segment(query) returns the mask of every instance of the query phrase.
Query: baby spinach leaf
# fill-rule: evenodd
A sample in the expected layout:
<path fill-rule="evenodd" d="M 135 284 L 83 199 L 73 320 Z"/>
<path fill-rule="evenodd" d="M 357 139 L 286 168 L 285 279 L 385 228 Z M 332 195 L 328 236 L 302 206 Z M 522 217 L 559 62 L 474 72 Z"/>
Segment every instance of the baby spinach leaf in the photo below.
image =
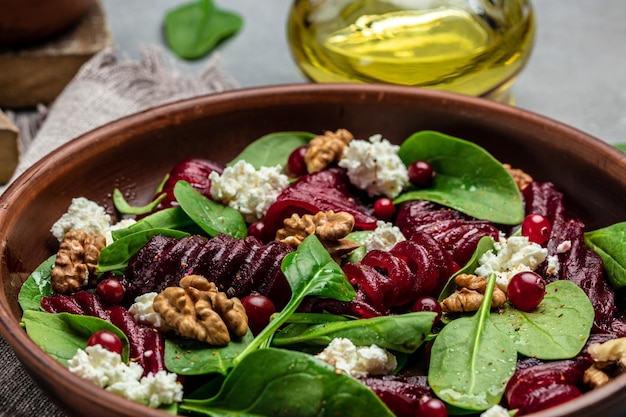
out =
<path fill-rule="evenodd" d="M 571 281 L 559 280 L 546 285 L 546 294 L 537 309 L 531 312 L 524 312 L 516 309 L 507 303 L 505 308 L 491 314 L 491 319 L 495 327 L 510 337 L 520 354 L 545 360 L 567 359 L 576 356 L 584 346 L 589 336 L 594 319 L 594 309 L 585 292 Z"/>
<path fill-rule="evenodd" d="M 233 367 L 233 359 L 242 352 L 245 347 L 253 338 L 252 334 L 249 330 L 246 335 L 239 339 L 233 340 L 227 345 L 223 347 L 216 347 L 196 340 L 177 338 L 179 339 L 167 339 L 165 343 L 164 358 L 166 367 L 170 372 L 174 372 L 180 375 L 200 375 L 216 373 L 223 375 L 227 375 L 228 371 Z"/>
<path fill-rule="evenodd" d="M 607 277 L 612 286 L 616 289 L 626 287 L 626 222 L 620 222 L 607 227 L 592 231 L 586 232 L 584 236 L 585 243 L 602 258 Z"/>
<path fill-rule="evenodd" d="M 180 406 L 182 411 L 215 417 L 222 416 L 258 417 L 263 416 L 281 416 L 318 417 L 322 416 L 381 417 L 393 417 L 392 413 L 370 389 L 356 379 L 344 373 L 337 373 L 334 367 L 310 355 L 300 352 L 270 348 L 257 350 L 246 357 L 227 377 L 218 395 L 212 398 L 199 400 L 184 399 Z"/>
<path fill-rule="evenodd" d="M 289 156 L 293 150 L 301 146 L 307 145 L 308 143 L 315 135 L 307 132 L 276 132 L 264 136 L 256 140 L 250 144 L 232 161 L 227 165 L 231 166 L 240 160 L 244 160 L 254 166 L 257 170 L 262 167 L 272 167 L 278 165 L 285 166 Z"/>
<path fill-rule="evenodd" d="M 76 353 L 79 348 L 84 349 L 90 336 L 94 333 L 101 330 L 108 330 L 118 335 L 123 344 L 122 359 L 126 364 L 129 359 L 129 343 L 125 334 L 118 328 L 112 324 L 97 317 L 77 315 L 68 313 L 53 314 L 39 311 L 28 310 L 23 313 L 22 323 L 31 339 L 45 351 L 62 364 L 67 367 L 69 361 Z"/>
<path fill-rule="evenodd" d="M 179 239 L 189 235 L 188 233 L 171 229 L 158 229 L 149 229 L 137 232 L 123 237 L 104 247 L 100 253 L 96 270 L 98 275 L 107 272 L 112 272 L 118 274 L 123 274 L 131 258 L 153 237 L 157 235 L 164 235 Z"/>
<path fill-rule="evenodd" d="M 56 255 L 52 255 L 35 269 L 21 287 L 18 297 L 18 302 L 23 311 L 31 310 L 38 311 L 42 310 L 40 303 L 45 296 L 53 295 L 53 291 L 51 285 L 51 272 L 54 266 L 56 258 Z"/>
<path fill-rule="evenodd" d="M 160 210 L 141 219 L 135 223 L 125 228 L 113 230 L 112 235 L 114 241 L 120 239 L 125 236 L 152 229 L 174 229 L 186 232 L 190 234 L 204 234 L 204 231 L 179 207 L 174 207 Z"/>
<path fill-rule="evenodd" d="M 470 317 L 462 317 L 451 322 L 444 327 L 435 340 L 432 347 L 428 378 L 429 384 L 440 399 L 455 407 L 477 411 L 485 410 L 499 403 L 505 389 L 507 382 L 514 373 L 517 359 L 517 351 L 513 342 L 507 335 L 499 331 L 494 325 L 489 314 L 496 276 L 492 273 L 489 277 L 484 299 L 477 313 Z"/>
<path fill-rule="evenodd" d="M 290 286 L 292 293 L 290 300 L 281 312 L 276 315 L 270 322 L 254 339 L 235 360 L 235 364 L 239 362 L 249 354 L 268 342 L 276 331 L 282 326 L 297 309 L 306 296 L 316 296 L 335 299 L 341 301 L 350 301 L 356 296 L 356 292 L 348 281 L 340 266 L 336 263 L 315 235 L 308 235 L 295 251 L 285 256 L 280 267 Z"/>
<path fill-rule="evenodd" d="M 276 333 L 271 341 L 274 346 L 286 346 L 296 344 L 328 345 L 335 338 L 349 338 L 356 346 L 368 346 L 374 344 L 382 348 L 408 353 L 413 353 L 424 341 L 426 337 L 431 331 L 436 314 L 432 312 L 416 312 L 399 315 L 378 317 L 374 318 L 324 323 L 306 327 L 304 331 L 300 329 L 294 333 L 290 333 L 288 329 Z"/>
<path fill-rule="evenodd" d="M 114 205 L 117 211 L 123 214 L 137 215 L 141 215 L 149 213 L 153 211 L 157 207 L 159 203 L 166 195 L 166 193 L 162 193 L 149 203 L 143 206 L 132 206 L 127 202 L 122 193 L 118 188 L 115 188 L 112 197 Z"/>
<path fill-rule="evenodd" d="M 181 207 L 190 218 L 211 237 L 215 236 L 222 233 L 230 235 L 236 238 L 244 238 L 247 234 L 247 226 L 243 217 L 240 212 L 234 209 L 215 202 L 202 195 L 186 181 L 178 181 L 174 188 L 174 195 Z"/>
<path fill-rule="evenodd" d="M 164 33 L 168 46 L 180 57 L 184 59 L 197 59 L 203 57 L 216 47 L 219 42 L 237 33 L 243 25 L 243 19 L 238 14 L 218 8 L 212 0 L 199 0 L 187 3 L 167 11 L 164 24 Z"/>
<path fill-rule="evenodd" d="M 400 147 L 399 156 L 407 166 L 418 160 L 428 161 L 432 166 L 436 174 L 432 184 L 429 188 L 411 190 L 397 197 L 394 202 L 397 203 L 419 199 L 431 201 L 453 208 L 473 217 L 501 224 L 513 225 L 521 223 L 524 216 L 521 194 L 512 177 L 498 160 L 481 147 L 468 141 L 432 131 L 421 131 L 408 138 Z"/>

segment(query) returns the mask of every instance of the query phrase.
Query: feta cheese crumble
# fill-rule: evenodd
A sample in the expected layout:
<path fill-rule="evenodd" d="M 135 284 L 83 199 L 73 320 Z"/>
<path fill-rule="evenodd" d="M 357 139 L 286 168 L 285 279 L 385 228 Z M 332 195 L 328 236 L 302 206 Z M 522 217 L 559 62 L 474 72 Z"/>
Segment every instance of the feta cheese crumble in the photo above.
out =
<path fill-rule="evenodd" d="M 135 298 L 134 303 L 130 306 L 128 311 L 130 312 L 136 322 L 142 323 L 159 329 L 163 323 L 163 319 L 161 315 L 153 309 L 154 298 L 159 294 L 156 292 L 148 292 Z"/>
<path fill-rule="evenodd" d="M 505 408 L 499 405 L 494 405 L 485 411 L 479 416 L 482 417 L 510 417 L 509 411 Z"/>
<path fill-rule="evenodd" d="M 51 232 L 59 242 L 63 241 L 65 233 L 71 230 L 81 229 L 88 233 L 106 236 L 109 231 L 111 223 L 111 217 L 106 212 L 104 208 L 96 203 L 84 197 L 78 197 L 73 199 L 66 213 L 61 216 L 51 227 Z"/>
<path fill-rule="evenodd" d="M 370 375 L 389 375 L 397 366 L 397 362 L 394 355 L 375 345 L 358 347 L 354 345 L 352 341 L 346 338 L 335 338 L 331 342 L 317 357 L 356 378 L 363 377 Z"/>
<path fill-rule="evenodd" d="M 376 224 L 378 226 L 364 239 L 363 244 L 368 252 L 375 249 L 377 250 L 388 251 L 394 247 L 396 243 L 407 240 L 399 228 L 392 223 L 378 220 Z"/>
<path fill-rule="evenodd" d="M 273 167 L 261 167 L 258 171 L 253 165 L 241 160 L 232 166 L 225 169 L 221 175 L 213 171 L 209 176 L 211 183 L 211 194 L 213 199 L 241 212 L 247 222 L 252 223 L 262 218 L 280 193 L 284 189 L 290 184 L 287 176 L 281 173 L 282 169 L 280 165 Z"/>
<path fill-rule="evenodd" d="M 509 282 L 513 276 L 519 272 L 526 271 L 534 271 L 538 265 L 546 259 L 547 255 L 547 250 L 540 245 L 529 241 L 526 236 L 512 236 L 508 238 L 501 236 L 500 240 L 494 244 L 495 251 L 489 250 L 478 259 L 478 266 L 475 271 L 476 275 L 487 277 L 490 273 L 495 273 L 497 277 L 496 282 L 500 289 L 506 292 Z"/>
<path fill-rule="evenodd" d="M 350 182 L 357 187 L 367 191 L 369 196 L 375 196 L 382 195 L 393 198 L 399 195 L 404 187 L 409 184 L 407 168 L 398 156 L 399 146 L 391 144 L 387 139 L 383 139 L 378 133 L 367 140 L 353 140 L 348 144 L 338 165 L 346 169 Z"/>
<path fill-rule="evenodd" d="M 183 393 L 182 385 L 177 382 L 177 375 L 163 370 L 156 373 L 142 377 L 143 369 L 139 364 L 131 362 L 127 365 L 123 363 L 119 354 L 105 349 L 99 345 L 89 346 L 84 350 L 79 349 L 72 359 L 68 360 L 68 369 L 73 373 L 107 390 L 132 400 L 144 403 L 154 408 L 158 407 L 162 404 L 169 404 L 182 401 Z"/>

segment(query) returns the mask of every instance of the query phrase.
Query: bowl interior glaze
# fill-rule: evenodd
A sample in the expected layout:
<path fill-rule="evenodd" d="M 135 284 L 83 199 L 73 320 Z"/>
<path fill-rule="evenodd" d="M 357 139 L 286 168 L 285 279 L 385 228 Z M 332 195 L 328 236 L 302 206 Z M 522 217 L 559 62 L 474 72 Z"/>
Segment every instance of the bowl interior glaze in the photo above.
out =
<path fill-rule="evenodd" d="M 565 194 L 571 211 L 582 218 L 591 229 L 626 220 L 626 157 L 611 146 L 575 129 L 535 114 L 482 99 L 442 92 L 393 86 L 304 84 L 240 90 L 182 101 L 136 114 L 92 131 L 62 147 L 34 165 L 10 186 L 0 198 L 0 332 L 12 346 L 27 370 L 62 408 L 73 415 L 165 416 L 169 415 L 121 398 L 89 384 L 71 374 L 34 344 L 19 326 L 20 312 L 17 297 L 21 284 L 41 262 L 56 251 L 58 244 L 49 232 L 50 227 L 67 209 L 73 197 L 84 196 L 112 209 L 111 192 L 115 186 L 131 194 L 136 204 L 143 204 L 151 199 L 153 191 L 164 175 L 177 161 L 190 157 L 202 157 L 228 163 L 248 143 L 268 133 L 279 131 L 308 131 L 316 133 L 345 127 L 364 139 L 377 132 L 398 143 L 418 130 L 432 129 L 473 141 L 486 148 L 499 160 L 525 170 L 538 180 L 554 182 Z M 535 416 L 586 416 L 617 415 L 626 396 L 626 374 L 604 387 L 566 404 L 540 413 Z"/>

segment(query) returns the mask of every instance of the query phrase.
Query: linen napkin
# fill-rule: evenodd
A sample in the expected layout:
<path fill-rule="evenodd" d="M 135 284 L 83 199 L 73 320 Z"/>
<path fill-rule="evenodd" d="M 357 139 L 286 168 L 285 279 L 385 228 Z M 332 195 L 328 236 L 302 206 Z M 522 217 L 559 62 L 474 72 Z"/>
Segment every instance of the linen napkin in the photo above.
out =
<path fill-rule="evenodd" d="M 0 189 L 0 195 L 7 186 L 30 166 L 53 150 L 86 132 L 122 117 L 153 107 L 191 97 L 224 91 L 238 87 L 236 81 L 223 70 L 218 56 L 214 55 L 208 60 L 206 68 L 200 74 L 184 74 L 173 69 L 173 63 L 165 62 L 162 52 L 156 47 L 144 47 L 138 60 L 120 58 L 113 48 L 104 50 L 85 63 L 74 78 L 49 108 L 41 107 L 34 114 L 14 116 L 21 133 L 21 152 L 20 161 L 11 181 Z M 39 388 L 21 366 L 10 346 L 0 336 L 0 417 L 60 417 L 65 415 Z"/>

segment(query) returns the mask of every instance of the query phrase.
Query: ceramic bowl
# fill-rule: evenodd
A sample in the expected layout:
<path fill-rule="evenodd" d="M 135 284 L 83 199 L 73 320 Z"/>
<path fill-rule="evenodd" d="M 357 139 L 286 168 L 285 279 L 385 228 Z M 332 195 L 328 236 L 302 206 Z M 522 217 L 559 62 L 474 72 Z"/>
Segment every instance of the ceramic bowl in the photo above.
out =
<path fill-rule="evenodd" d="M 134 195 L 134 203 L 147 202 L 163 176 L 176 162 L 188 157 L 204 157 L 223 162 L 229 161 L 249 142 L 271 132 L 290 130 L 320 132 L 348 127 L 358 138 L 380 133 L 397 143 L 419 130 L 432 129 L 473 141 L 489 150 L 498 159 L 525 170 L 541 181 L 552 181 L 566 194 L 571 211 L 585 220 L 590 229 L 626 220 L 626 158 L 611 146 L 580 131 L 536 114 L 482 99 L 448 93 L 394 86 L 305 84 L 242 90 L 202 97 L 163 106 L 128 117 L 92 131 L 64 146 L 38 162 L 14 182 L 0 198 L 0 278 L 0 330 L 34 380 L 65 410 L 72 415 L 99 416 L 165 416 L 169 414 L 131 402 L 85 382 L 69 372 L 32 342 L 19 325 L 21 314 L 16 298 L 21 284 L 42 261 L 56 251 L 58 244 L 49 232 L 50 226 L 65 212 L 73 197 L 84 196 L 111 209 L 111 191 L 117 186 Z M 584 395 L 580 398 L 541 413 L 536 416 L 604 416 L 620 414 L 626 397 L 626 375 L 622 375 L 603 388 Z"/>

